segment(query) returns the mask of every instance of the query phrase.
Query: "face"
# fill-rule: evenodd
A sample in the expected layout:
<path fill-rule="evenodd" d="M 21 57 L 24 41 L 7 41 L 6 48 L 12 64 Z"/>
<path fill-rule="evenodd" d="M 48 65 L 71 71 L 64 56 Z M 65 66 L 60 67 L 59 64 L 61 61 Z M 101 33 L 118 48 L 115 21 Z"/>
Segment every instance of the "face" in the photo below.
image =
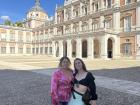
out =
<path fill-rule="evenodd" d="M 70 62 L 66 59 L 64 59 L 61 63 L 62 68 L 66 68 L 65 69 L 69 68 L 70 64 Z"/>
<path fill-rule="evenodd" d="M 75 62 L 75 66 L 77 70 L 82 70 L 83 69 L 82 66 L 82 62 L 80 60 L 76 60 Z"/>

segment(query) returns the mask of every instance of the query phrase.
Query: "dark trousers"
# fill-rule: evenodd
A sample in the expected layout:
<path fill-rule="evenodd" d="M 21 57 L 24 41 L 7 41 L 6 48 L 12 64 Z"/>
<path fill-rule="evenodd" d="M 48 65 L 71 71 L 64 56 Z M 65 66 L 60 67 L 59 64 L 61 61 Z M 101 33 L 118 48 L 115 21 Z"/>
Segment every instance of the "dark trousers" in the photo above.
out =
<path fill-rule="evenodd" d="M 60 105 L 68 105 L 68 102 L 60 102 Z"/>

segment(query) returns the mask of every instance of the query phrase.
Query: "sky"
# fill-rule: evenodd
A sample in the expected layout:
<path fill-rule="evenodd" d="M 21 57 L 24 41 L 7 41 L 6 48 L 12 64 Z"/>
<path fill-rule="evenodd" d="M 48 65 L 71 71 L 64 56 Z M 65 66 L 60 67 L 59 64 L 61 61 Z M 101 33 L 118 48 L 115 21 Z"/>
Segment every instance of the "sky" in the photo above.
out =
<path fill-rule="evenodd" d="M 26 17 L 26 13 L 34 6 L 35 2 L 35 0 L 0 0 L 0 24 L 2 24 L 3 20 L 8 19 L 12 21 L 12 22 L 21 21 Z M 49 16 L 54 16 L 56 4 L 61 5 L 65 4 L 64 3 L 64 0 L 40 0 L 41 4 L 41 6 L 46 12 Z"/>

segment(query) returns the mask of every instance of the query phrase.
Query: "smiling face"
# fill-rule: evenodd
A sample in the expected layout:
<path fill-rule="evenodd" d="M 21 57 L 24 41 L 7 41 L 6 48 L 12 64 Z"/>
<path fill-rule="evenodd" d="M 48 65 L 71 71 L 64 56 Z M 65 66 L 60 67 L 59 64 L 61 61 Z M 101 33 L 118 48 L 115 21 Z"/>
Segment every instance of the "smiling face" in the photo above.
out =
<path fill-rule="evenodd" d="M 79 60 L 75 60 L 74 64 L 75 66 L 75 70 L 76 68 L 79 72 L 79 70 L 83 70 L 83 65 L 81 61 Z"/>
<path fill-rule="evenodd" d="M 65 69 L 69 68 L 70 64 L 71 63 L 67 60 L 69 59 L 63 59 L 61 63 L 61 67 Z"/>

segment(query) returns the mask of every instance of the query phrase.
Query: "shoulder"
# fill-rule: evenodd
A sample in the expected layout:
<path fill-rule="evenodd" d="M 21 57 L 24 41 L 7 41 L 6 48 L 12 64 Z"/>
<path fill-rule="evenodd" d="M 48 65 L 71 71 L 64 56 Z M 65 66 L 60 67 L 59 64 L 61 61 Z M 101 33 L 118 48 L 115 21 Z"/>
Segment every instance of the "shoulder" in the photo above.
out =
<path fill-rule="evenodd" d="M 95 80 L 95 78 L 91 72 L 89 72 L 88 71 L 87 76 L 90 80 Z"/>
<path fill-rule="evenodd" d="M 56 69 L 53 73 L 53 75 L 60 75 L 61 73 L 61 69 L 60 68 Z"/>
<path fill-rule="evenodd" d="M 74 73 L 72 72 L 75 72 L 70 68 L 69 67 L 70 72 Z"/>

